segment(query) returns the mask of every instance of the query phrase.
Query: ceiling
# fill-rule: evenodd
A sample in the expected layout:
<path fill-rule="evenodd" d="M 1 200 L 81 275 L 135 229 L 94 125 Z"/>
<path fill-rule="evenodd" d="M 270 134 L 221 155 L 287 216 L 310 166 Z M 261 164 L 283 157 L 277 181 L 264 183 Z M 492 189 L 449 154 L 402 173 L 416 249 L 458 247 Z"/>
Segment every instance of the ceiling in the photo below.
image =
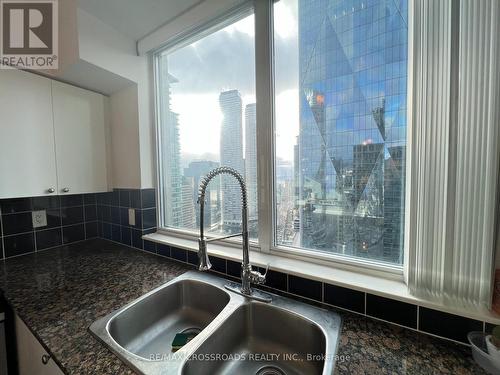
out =
<path fill-rule="evenodd" d="M 139 40 L 164 24 L 170 21 L 195 5 L 202 2 L 204 0 L 78 0 L 78 6 L 85 11 L 91 14 L 118 31 L 136 41 Z"/>

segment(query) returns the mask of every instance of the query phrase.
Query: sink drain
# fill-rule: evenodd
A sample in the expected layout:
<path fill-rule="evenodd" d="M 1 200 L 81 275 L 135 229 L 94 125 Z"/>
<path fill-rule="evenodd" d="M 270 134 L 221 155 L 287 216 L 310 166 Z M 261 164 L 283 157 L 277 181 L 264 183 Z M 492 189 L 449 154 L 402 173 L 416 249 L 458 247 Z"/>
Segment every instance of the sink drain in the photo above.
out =
<path fill-rule="evenodd" d="M 270 366 L 265 366 L 259 369 L 256 375 L 286 375 L 285 372 L 278 367 L 269 365 Z"/>

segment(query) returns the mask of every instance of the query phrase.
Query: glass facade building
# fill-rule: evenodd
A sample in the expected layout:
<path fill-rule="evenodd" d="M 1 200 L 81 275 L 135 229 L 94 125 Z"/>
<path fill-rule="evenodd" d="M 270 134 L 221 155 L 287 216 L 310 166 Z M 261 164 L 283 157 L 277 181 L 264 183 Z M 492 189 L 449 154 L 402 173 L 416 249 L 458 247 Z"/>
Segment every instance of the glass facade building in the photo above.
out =
<path fill-rule="evenodd" d="M 300 127 L 295 160 L 295 212 L 293 238 L 283 239 L 293 246 L 399 264 L 403 262 L 403 246 L 406 134 L 407 50 L 407 0 L 298 0 L 299 85 Z"/>
<path fill-rule="evenodd" d="M 221 91 L 219 98 L 220 108 L 223 116 L 220 135 L 220 160 L 221 166 L 225 166 L 233 168 L 243 176 L 245 175 L 243 152 L 242 101 L 240 93 L 238 90 Z M 222 175 L 220 178 L 221 182 L 222 202 L 222 216 L 223 230 L 232 233 L 237 233 L 241 227 L 241 207 L 238 203 L 241 195 L 239 184 L 232 176 Z"/>

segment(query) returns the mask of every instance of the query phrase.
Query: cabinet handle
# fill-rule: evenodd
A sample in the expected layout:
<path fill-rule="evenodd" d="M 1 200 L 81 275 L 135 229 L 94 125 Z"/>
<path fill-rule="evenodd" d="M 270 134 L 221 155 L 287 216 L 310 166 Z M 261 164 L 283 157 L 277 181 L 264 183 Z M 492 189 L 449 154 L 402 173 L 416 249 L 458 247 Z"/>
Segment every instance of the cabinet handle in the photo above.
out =
<path fill-rule="evenodd" d="M 41 358 L 43 364 L 45 365 L 49 362 L 50 358 L 51 357 L 47 354 L 43 354 Z"/>
<path fill-rule="evenodd" d="M 51 194 L 55 192 L 55 189 L 53 188 L 49 188 L 48 190 L 47 188 L 47 193 Z"/>
<path fill-rule="evenodd" d="M 67 188 L 63 188 L 62 190 L 65 194 L 66 193 L 70 191 L 70 189 L 66 187 Z"/>

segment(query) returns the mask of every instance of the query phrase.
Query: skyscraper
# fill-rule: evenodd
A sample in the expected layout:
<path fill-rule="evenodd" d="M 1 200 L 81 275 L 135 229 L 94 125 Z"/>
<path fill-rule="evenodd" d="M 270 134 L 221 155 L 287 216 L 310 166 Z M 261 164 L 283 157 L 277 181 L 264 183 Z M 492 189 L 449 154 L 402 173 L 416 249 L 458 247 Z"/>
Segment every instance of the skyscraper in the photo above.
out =
<path fill-rule="evenodd" d="M 403 238 L 406 125 L 407 29 L 407 0 L 373 0 L 368 2 L 348 0 L 323 0 L 317 1 L 299 0 L 299 62 L 300 126 L 296 167 L 300 173 L 296 193 L 299 204 L 298 217 L 298 246 L 392 262 L 401 263 Z"/>
<path fill-rule="evenodd" d="M 219 97 L 219 104 L 223 117 L 221 127 L 220 150 L 220 160 L 221 166 L 227 166 L 233 168 L 244 176 L 243 146 L 242 141 L 242 101 L 241 96 L 238 90 L 229 90 L 221 93 Z M 231 233 L 241 231 L 241 221 L 240 188 L 238 183 L 232 176 L 223 175 L 221 178 L 222 210 L 222 216 L 223 230 Z"/>
<path fill-rule="evenodd" d="M 257 221 L 257 157 L 256 134 L 256 103 L 246 105 L 245 110 L 245 178 L 247 187 L 248 199 L 248 213 L 250 221 Z"/>
<path fill-rule="evenodd" d="M 164 171 L 163 180 L 163 190 L 161 193 L 163 197 L 164 208 L 163 212 L 165 224 L 169 226 L 179 226 L 181 223 L 182 203 L 182 177 L 180 163 L 180 150 L 179 129 L 178 114 L 172 111 L 170 105 L 170 89 L 171 85 L 179 81 L 168 72 L 168 61 L 166 55 L 161 55 L 160 68 L 163 72 L 160 74 L 159 89 L 165 94 L 161 96 L 163 99 L 160 103 L 160 123 L 161 145 L 169 152 L 162 153 L 162 170 Z"/>

